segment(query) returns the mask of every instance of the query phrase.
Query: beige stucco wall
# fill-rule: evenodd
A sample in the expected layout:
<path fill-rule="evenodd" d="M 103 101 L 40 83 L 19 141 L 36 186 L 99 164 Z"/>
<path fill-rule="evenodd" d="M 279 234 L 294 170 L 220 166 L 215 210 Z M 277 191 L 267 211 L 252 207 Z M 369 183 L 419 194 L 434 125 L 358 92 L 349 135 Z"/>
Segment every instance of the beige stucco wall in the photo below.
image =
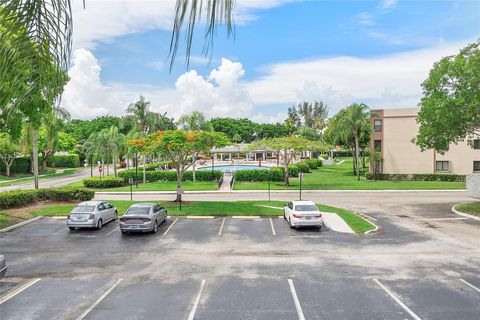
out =
<path fill-rule="evenodd" d="M 434 173 L 435 167 L 435 161 L 450 161 L 450 173 L 455 174 L 465 174 L 472 173 L 473 169 L 473 161 L 480 161 L 480 150 L 476 150 L 469 146 L 466 142 L 462 142 L 456 145 L 452 144 L 449 151 L 443 155 L 434 152 L 429 150 L 423 152 L 414 143 L 410 142 L 412 138 L 416 136 L 419 127 L 416 122 L 416 118 L 419 108 L 406 108 L 404 109 L 384 109 L 383 144 L 383 173 Z"/>
<path fill-rule="evenodd" d="M 384 124 L 383 128 L 384 132 L 383 137 L 383 173 L 390 173 L 404 174 L 413 173 L 433 173 L 433 151 L 427 151 L 421 152 L 420 148 L 410 141 L 418 133 L 418 125 L 415 120 L 418 109 L 384 109 Z"/>

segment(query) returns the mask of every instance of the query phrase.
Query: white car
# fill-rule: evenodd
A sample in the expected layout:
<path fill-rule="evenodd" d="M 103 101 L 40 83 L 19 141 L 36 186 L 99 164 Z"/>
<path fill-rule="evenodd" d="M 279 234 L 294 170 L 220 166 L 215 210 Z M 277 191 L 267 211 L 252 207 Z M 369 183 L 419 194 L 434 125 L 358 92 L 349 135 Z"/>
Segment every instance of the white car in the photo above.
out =
<path fill-rule="evenodd" d="M 322 215 L 317 207 L 314 202 L 310 201 L 303 200 L 289 201 L 285 207 L 284 205 L 284 217 L 290 225 L 290 228 L 294 228 L 306 226 L 316 227 L 321 228 L 323 222 Z"/>
<path fill-rule="evenodd" d="M 79 228 L 95 228 L 100 229 L 108 222 L 117 220 L 118 212 L 116 207 L 107 202 L 101 201 L 86 201 L 77 205 L 70 213 L 67 218 L 67 226 L 72 230 Z"/>

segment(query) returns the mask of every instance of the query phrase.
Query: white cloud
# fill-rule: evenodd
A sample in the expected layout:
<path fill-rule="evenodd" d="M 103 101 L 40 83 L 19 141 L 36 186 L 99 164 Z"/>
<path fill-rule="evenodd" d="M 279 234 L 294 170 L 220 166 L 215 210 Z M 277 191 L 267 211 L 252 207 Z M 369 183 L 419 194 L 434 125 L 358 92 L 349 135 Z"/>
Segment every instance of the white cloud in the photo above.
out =
<path fill-rule="evenodd" d="M 332 114 L 341 108 L 355 101 L 364 101 L 372 106 L 385 107 L 413 107 L 417 105 L 421 96 L 421 89 L 420 85 L 427 77 L 433 63 L 444 56 L 456 53 L 465 43 L 450 43 L 431 48 L 406 52 L 373 58 L 343 57 L 323 58 L 307 61 L 282 63 L 269 66 L 266 75 L 247 84 L 248 91 L 255 105 L 290 105 L 301 100 L 322 100 L 330 106 Z"/>
<path fill-rule="evenodd" d="M 382 0 L 379 5 L 381 9 L 386 10 L 390 10 L 396 7 L 397 3 L 397 0 Z"/>
<path fill-rule="evenodd" d="M 171 30 L 173 24 L 175 1 L 171 0 L 167 1 L 149 0 L 87 0 L 85 10 L 83 7 L 83 1 L 77 0 L 72 2 L 72 7 L 74 22 L 73 44 L 75 48 L 82 48 L 93 49 L 98 42 L 107 42 L 116 37 L 128 34 L 150 30 L 154 29 Z M 281 5 L 286 2 L 290 2 L 292 0 L 248 0 L 244 1 L 237 1 L 234 10 L 234 19 L 236 23 L 243 24 L 256 19 L 254 12 L 260 9 L 266 9 Z"/>
<path fill-rule="evenodd" d="M 357 22 L 362 25 L 369 26 L 373 25 L 374 23 L 373 16 L 367 12 L 360 12 L 356 17 Z"/>

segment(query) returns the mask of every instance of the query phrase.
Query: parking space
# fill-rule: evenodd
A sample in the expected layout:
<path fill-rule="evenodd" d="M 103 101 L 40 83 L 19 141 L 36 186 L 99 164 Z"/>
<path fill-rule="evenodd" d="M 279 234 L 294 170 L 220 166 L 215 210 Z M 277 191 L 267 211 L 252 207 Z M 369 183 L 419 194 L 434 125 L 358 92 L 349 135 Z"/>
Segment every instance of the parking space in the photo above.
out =
<path fill-rule="evenodd" d="M 175 225 L 168 233 L 168 237 L 176 237 L 181 238 L 188 241 L 206 241 L 213 237 L 217 236 L 222 223 L 223 218 L 216 218 L 214 219 L 178 219 Z"/>
<path fill-rule="evenodd" d="M 252 279 L 226 279 L 213 282 L 207 282 L 194 319 L 201 320 L 249 319 L 256 319 L 260 320 L 275 319 L 279 320 L 288 319 L 298 319 L 298 317 L 288 284 L 286 280 Z"/>
<path fill-rule="evenodd" d="M 238 219 L 233 218 L 229 218 L 225 220 L 223 228 L 223 235 L 227 236 L 229 235 L 233 235 L 241 237 L 253 238 L 253 239 L 266 237 L 270 237 L 273 235 L 269 219 L 265 218 Z"/>
<path fill-rule="evenodd" d="M 421 319 L 456 320 L 468 320 L 477 319 L 480 314 L 480 294 L 460 281 L 460 279 L 452 278 L 451 280 L 439 282 L 420 279 L 389 281 L 382 281 L 382 284 L 391 291 L 392 295 L 396 296 L 404 304 Z"/>
<path fill-rule="evenodd" d="M 307 227 L 295 229 L 291 229 L 288 223 L 285 219 L 281 218 L 271 218 L 275 229 L 278 236 L 319 236 L 325 234 L 324 231 L 327 231 L 326 228 L 321 229 L 314 227 Z"/>
<path fill-rule="evenodd" d="M 85 315 L 84 319 L 161 319 L 170 320 L 185 319 L 189 313 L 191 308 L 192 302 L 198 289 L 200 281 L 185 281 L 174 283 L 164 283 L 159 280 L 129 279 L 121 282 L 99 303 L 87 314 Z"/>
<path fill-rule="evenodd" d="M 1 320 L 49 319 L 73 319 L 77 313 L 85 307 L 91 299 L 97 295 L 108 282 L 108 279 L 102 278 L 96 279 L 40 279 L 27 288 L 0 305 Z"/>

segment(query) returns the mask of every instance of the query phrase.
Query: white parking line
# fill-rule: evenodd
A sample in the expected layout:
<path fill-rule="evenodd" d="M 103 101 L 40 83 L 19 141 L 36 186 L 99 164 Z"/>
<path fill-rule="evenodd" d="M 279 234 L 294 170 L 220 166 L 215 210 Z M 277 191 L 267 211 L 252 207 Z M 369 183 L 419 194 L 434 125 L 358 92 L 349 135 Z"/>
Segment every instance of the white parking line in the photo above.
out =
<path fill-rule="evenodd" d="M 162 235 L 163 236 L 167 235 L 167 234 L 170 230 L 175 224 L 178 220 L 180 218 L 176 218 L 173 222 Z"/>
<path fill-rule="evenodd" d="M 377 279 L 373 279 L 374 282 L 378 285 L 398 304 L 414 319 L 416 320 L 420 320 L 422 319 L 418 316 L 409 308 L 387 288 Z"/>
<path fill-rule="evenodd" d="M 201 296 L 205 286 L 206 280 L 202 280 L 198 293 L 195 299 L 191 310 L 187 320 L 193 320 L 195 316 L 196 310 L 198 306 Z"/>
<path fill-rule="evenodd" d="M 111 234 L 120 228 L 118 227 L 120 226 L 116 226 L 113 230 L 109 231 L 106 235 L 107 236 Z"/>
<path fill-rule="evenodd" d="M 113 291 L 118 284 L 124 279 L 120 278 L 94 302 L 91 306 L 82 313 L 76 320 L 81 320 L 85 318 L 104 298 Z"/>
<path fill-rule="evenodd" d="M 28 288 L 36 283 L 42 279 L 40 278 L 36 278 L 29 280 L 23 284 L 15 288 L 11 291 L 9 292 L 5 295 L 1 297 L 0 298 L 0 305 L 7 301 L 15 296 Z"/>
<path fill-rule="evenodd" d="M 295 286 L 294 288 L 293 281 L 290 279 L 288 279 L 288 281 L 290 289 L 294 302 L 298 316 L 298 319 L 301 320 L 305 320 L 305 319 L 300 303 L 296 293 Z"/>
<path fill-rule="evenodd" d="M 462 282 L 473 289 L 480 293 L 480 288 L 479 288 L 467 281 L 463 279 L 460 279 L 461 283 Z"/>
<path fill-rule="evenodd" d="M 271 217 L 269 217 L 270 224 L 272 232 L 272 236 L 273 234 L 275 237 L 276 233 L 273 222 Z"/>
<path fill-rule="evenodd" d="M 222 220 L 218 234 L 218 236 L 221 236 L 222 234 L 223 229 L 225 221 L 226 218 L 223 218 Z"/>

